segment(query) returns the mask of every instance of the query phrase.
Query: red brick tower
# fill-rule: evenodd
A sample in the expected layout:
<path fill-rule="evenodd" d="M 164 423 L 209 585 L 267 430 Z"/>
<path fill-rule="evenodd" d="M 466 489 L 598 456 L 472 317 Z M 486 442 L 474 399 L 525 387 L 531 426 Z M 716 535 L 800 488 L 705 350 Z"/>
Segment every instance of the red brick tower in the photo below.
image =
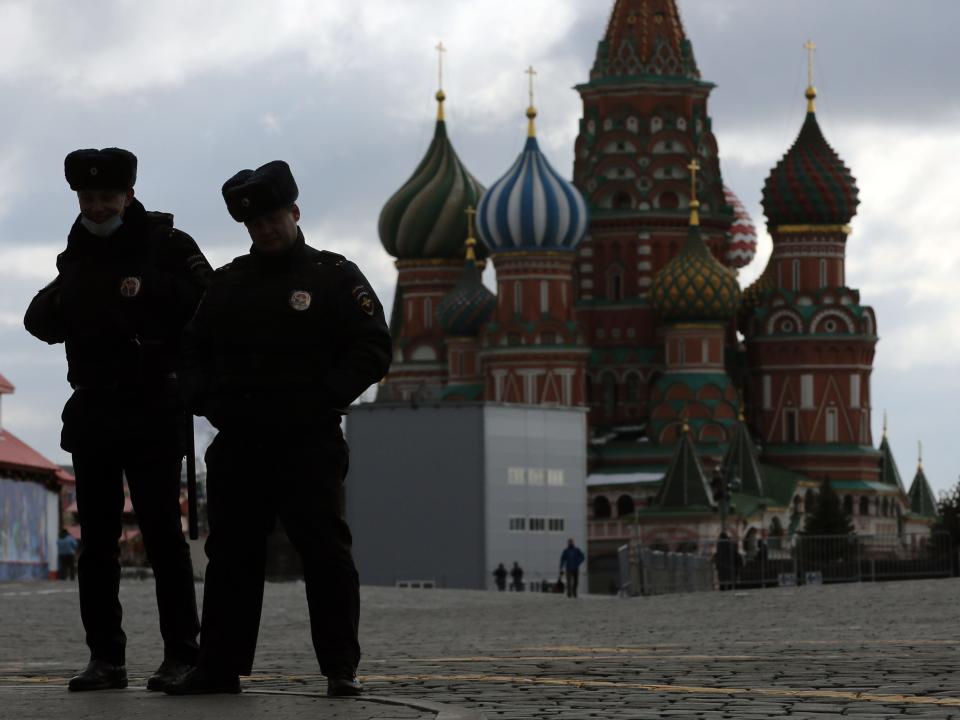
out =
<path fill-rule="evenodd" d="M 763 205 L 774 246 L 768 265 L 761 276 L 745 293 L 740 327 L 746 339 L 750 377 L 748 387 L 751 426 L 764 442 L 764 460 L 819 478 L 878 480 L 879 454 L 871 445 L 870 414 L 870 378 L 878 329 L 873 309 L 860 303 L 859 291 L 846 286 L 844 263 L 848 223 L 856 211 L 858 191 L 853 176 L 823 136 L 816 119 L 811 69 L 807 114 L 797 140 L 767 178 L 763 193 Z"/>
<path fill-rule="evenodd" d="M 664 345 L 664 369 L 653 388 L 647 436 L 655 443 L 670 444 L 677 440 L 682 426 L 694 433 L 693 440 L 702 443 L 724 444 L 731 439 L 737 414 L 738 394 L 725 369 L 725 340 L 730 321 L 734 318 L 740 301 L 740 290 L 733 271 L 723 265 L 710 253 L 701 236 L 696 185 L 697 161 L 692 159 L 687 168 L 691 172 L 690 191 L 690 214 L 688 234 L 681 251 L 657 274 L 651 287 L 650 300 L 661 322 Z"/>
<path fill-rule="evenodd" d="M 654 277 L 685 243 L 690 195 L 687 162 L 696 157 L 701 169 L 699 188 L 702 240 L 717 258 L 727 263 L 727 245 L 733 214 L 725 199 L 716 143 L 706 105 L 713 85 L 702 80 L 674 0 L 617 0 L 587 83 L 577 87 L 583 101 L 583 116 L 575 146 L 574 182 L 587 199 L 592 219 L 577 259 L 577 317 L 584 326 L 591 346 L 591 426 L 640 424 L 648 420 L 650 395 L 655 377 L 662 367 L 662 342 L 656 335 L 656 316 L 646 297 Z"/>

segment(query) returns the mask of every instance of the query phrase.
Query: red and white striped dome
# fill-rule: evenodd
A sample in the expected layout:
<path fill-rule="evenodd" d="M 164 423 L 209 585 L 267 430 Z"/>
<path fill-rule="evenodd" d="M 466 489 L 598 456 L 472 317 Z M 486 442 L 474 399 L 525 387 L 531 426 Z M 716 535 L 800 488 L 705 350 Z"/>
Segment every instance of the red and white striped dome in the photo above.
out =
<path fill-rule="evenodd" d="M 757 250 L 757 237 L 754 225 L 746 209 L 730 188 L 723 186 L 725 202 L 732 207 L 734 212 L 734 220 L 727 235 L 726 244 L 725 261 L 728 266 L 738 269 L 747 266 L 753 259 Z"/>

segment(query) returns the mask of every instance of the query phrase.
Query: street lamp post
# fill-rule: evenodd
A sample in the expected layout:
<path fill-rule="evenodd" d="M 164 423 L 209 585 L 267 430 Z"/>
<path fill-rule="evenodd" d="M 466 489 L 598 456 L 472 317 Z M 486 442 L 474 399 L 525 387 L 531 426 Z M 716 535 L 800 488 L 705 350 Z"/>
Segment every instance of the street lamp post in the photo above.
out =
<path fill-rule="evenodd" d="M 712 481 L 712 488 L 714 499 L 718 504 L 720 517 L 721 533 L 725 533 L 727 528 L 727 517 L 729 510 L 729 497 L 731 493 L 739 491 L 741 484 L 740 476 L 732 475 L 728 476 L 723 467 L 718 464 L 714 469 Z"/>

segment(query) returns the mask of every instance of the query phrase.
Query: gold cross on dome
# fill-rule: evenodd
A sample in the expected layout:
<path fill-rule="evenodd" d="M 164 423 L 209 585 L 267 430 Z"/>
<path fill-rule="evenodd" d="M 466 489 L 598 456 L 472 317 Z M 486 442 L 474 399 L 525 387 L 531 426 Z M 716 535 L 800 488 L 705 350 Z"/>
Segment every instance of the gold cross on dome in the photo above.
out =
<path fill-rule="evenodd" d="M 696 198 L 696 176 L 697 172 L 701 167 L 698 161 L 694 158 L 687 166 L 687 168 L 690 172 L 691 180 L 691 198 L 695 200 Z"/>
<path fill-rule="evenodd" d="M 468 231 L 467 238 L 465 242 L 466 248 L 466 259 L 469 261 L 476 261 L 476 254 L 475 247 L 477 242 L 474 236 L 474 216 L 478 213 L 471 205 L 464 211 L 467 216 L 468 222 Z"/>
<path fill-rule="evenodd" d="M 468 222 L 468 239 L 473 238 L 474 232 L 474 218 L 477 213 L 476 209 L 471 206 L 464 211 L 467 216 Z"/>
<path fill-rule="evenodd" d="M 816 50 L 816 46 L 812 40 L 808 40 L 803 46 L 808 52 L 808 86 L 813 86 L 814 55 L 814 51 Z"/>
<path fill-rule="evenodd" d="M 438 52 L 438 89 L 442 89 L 443 81 L 442 82 L 443 74 L 442 76 L 443 66 L 443 54 L 447 51 L 441 40 L 434 49 Z"/>
<path fill-rule="evenodd" d="M 530 106 L 532 107 L 534 104 L 534 77 L 537 73 L 531 64 L 525 72 L 529 77 L 529 92 Z"/>

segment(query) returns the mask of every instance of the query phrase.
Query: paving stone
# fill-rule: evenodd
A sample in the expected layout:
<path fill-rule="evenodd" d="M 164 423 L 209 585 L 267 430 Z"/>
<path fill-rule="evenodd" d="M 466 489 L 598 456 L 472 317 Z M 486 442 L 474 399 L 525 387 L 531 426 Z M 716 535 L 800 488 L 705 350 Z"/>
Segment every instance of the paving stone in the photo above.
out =
<path fill-rule="evenodd" d="M 443 703 L 500 718 L 571 720 L 578 718 L 631 719 L 686 717 L 714 720 L 784 717 L 824 720 L 829 717 L 957 718 L 960 708 L 904 702 L 868 702 L 849 699 L 857 693 L 960 698 L 960 655 L 945 628 L 960 628 L 960 579 L 757 591 L 731 598 L 725 593 L 700 593 L 664 597 L 627 599 L 584 597 L 575 603 L 537 594 L 406 590 L 367 587 L 362 590 L 361 641 L 365 652 L 360 674 L 375 677 L 367 682 L 368 694 Z M 86 663 L 74 584 L 43 582 L 0 584 L 0 624 L 5 638 L 0 645 L 0 689 L 27 684 L 60 683 Z M 268 584 L 255 673 L 244 686 L 258 690 L 323 692 L 324 686 L 310 646 L 303 583 Z M 161 659 L 152 582 L 124 581 L 121 587 L 128 637 L 128 672 L 139 686 Z M 370 711 L 377 720 L 406 717 L 406 710 L 385 706 Z M 792 691 L 814 691 L 822 694 L 796 697 Z"/>

